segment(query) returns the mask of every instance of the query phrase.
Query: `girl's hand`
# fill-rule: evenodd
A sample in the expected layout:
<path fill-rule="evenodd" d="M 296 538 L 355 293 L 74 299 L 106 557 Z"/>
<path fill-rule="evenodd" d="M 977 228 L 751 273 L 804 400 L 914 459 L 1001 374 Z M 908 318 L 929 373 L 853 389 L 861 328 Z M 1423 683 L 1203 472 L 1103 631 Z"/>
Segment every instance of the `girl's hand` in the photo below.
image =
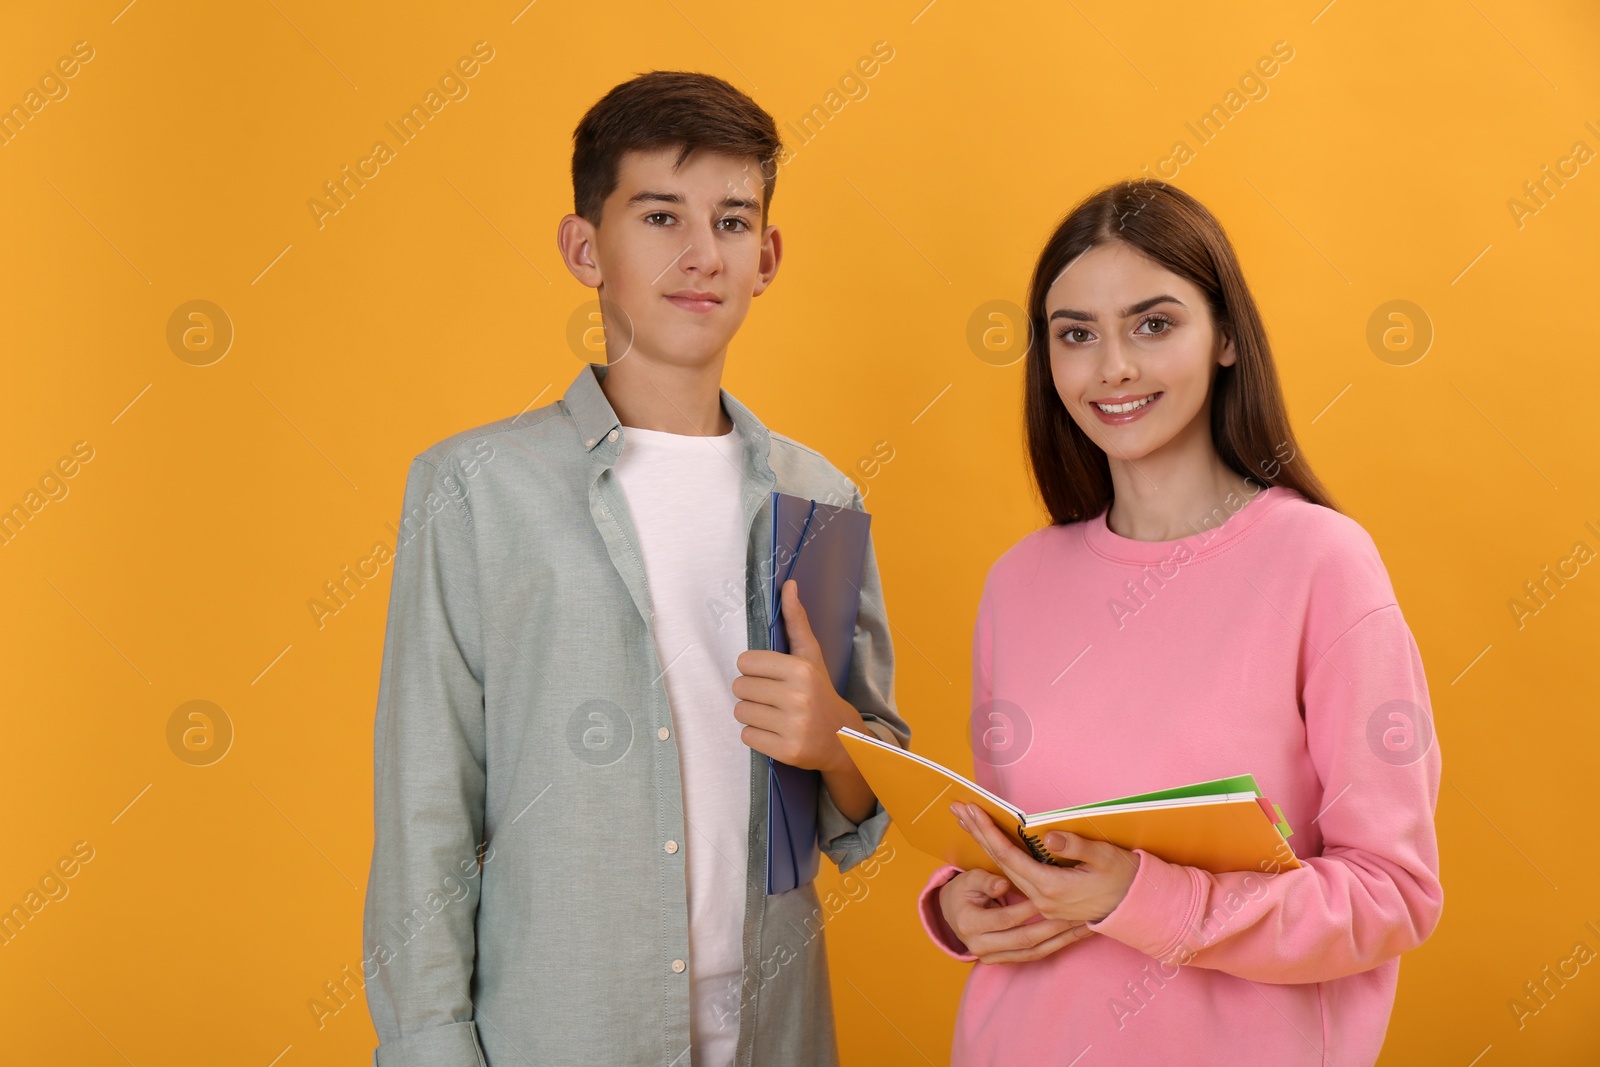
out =
<path fill-rule="evenodd" d="M 960 873 L 940 888 L 939 903 L 945 922 L 980 963 L 991 964 L 1023 962 L 1039 959 L 1091 934 L 1085 923 L 1043 919 L 1030 899 L 1006 906 L 1002 900 L 1011 887 L 1006 880 L 986 870 L 974 869 Z"/>
<path fill-rule="evenodd" d="M 1045 836 L 1044 845 L 1051 854 L 1077 863 L 1074 867 L 1062 868 L 1040 863 L 1013 843 L 979 807 L 960 803 L 950 805 L 961 824 L 997 863 L 1002 873 L 1047 919 L 1088 922 L 1104 919 L 1123 900 L 1137 875 L 1139 859 L 1137 854 L 1110 844 L 1054 830 Z"/>

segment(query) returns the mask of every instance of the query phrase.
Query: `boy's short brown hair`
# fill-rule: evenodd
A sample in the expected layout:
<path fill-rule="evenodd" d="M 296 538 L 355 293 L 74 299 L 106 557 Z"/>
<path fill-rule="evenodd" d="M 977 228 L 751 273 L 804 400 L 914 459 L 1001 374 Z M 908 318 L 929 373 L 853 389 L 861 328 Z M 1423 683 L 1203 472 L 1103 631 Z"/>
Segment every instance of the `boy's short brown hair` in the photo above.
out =
<path fill-rule="evenodd" d="M 764 225 L 773 193 L 782 144 L 773 118 L 748 96 L 721 78 L 697 72 L 651 71 L 616 86 L 590 108 L 575 129 L 572 173 L 576 213 L 598 226 L 604 201 L 618 185 L 620 162 L 625 152 L 681 146 L 676 165 L 680 167 L 693 151 L 701 149 L 738 157 L 754 157 L 759 163 L 763 186 L 762 219 Z"/>

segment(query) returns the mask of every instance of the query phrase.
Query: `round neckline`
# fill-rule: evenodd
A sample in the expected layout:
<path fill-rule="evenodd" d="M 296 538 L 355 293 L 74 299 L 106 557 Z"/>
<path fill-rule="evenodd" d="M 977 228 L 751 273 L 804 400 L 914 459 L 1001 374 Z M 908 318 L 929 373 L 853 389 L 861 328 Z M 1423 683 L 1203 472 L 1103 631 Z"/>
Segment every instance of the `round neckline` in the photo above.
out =
<path fill-rule="evenodd" d="M 1145 563 L 1167 560 L 1187 549 L 1190 557 L 1197 558 L 1215 553 L 1243 536 L 1283 499 L 1292 494 L 1294 490 L 1281 486 L 1269 486 L 1252 497 L 1238 511 L 1232 512 L 1220 526 L 1212 526 L 1185 537 L 1173 540 L 1145 541 L 1125 537 L 1111 530 L 1108 524 L 1110 505 L 1082 525 L 1086 545 L 1099 556 L 1116 562 Z M 1219 505 L 1226 512 L 1226 503 Z"/>
<path fill-rule="evenodd" d="M 708 442 L 714 447 L 730 448 L 738 439 L 739 429 L 736 423 L 728 433 L 720 435 L 689 435 L 618 424 L 624 439 L 632 438 L 636 443 L 641 442 L 657 443 L 669 446 L 688 448 L 699 447 L 695 442 Z"/>

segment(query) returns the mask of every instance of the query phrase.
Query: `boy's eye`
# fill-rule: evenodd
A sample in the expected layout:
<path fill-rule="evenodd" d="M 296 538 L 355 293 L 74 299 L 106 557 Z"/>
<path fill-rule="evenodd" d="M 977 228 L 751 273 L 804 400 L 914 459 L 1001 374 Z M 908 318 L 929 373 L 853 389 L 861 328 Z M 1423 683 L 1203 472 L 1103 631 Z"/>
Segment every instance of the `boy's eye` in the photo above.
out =
<path fill-rule="evenodd" d="M 716 221 L 715 226 L 728 232 L 741 232 L 751 228 L 747 220 L 737 216 L 731 216 Z M 672 214 L 664 211 L 650 213 L 643 217 L 647 224 L 654 226 L 664 226 L 672 224 L 676 221 Z"/>

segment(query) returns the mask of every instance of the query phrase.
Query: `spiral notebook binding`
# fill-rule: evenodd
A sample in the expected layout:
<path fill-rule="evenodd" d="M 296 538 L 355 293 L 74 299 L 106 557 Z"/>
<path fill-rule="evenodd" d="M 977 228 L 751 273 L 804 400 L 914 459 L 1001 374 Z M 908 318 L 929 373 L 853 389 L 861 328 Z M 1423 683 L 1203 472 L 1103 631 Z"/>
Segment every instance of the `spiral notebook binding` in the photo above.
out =
<path fill-rule="evenodd" d="M 1055 859 L 1044 846 L 1041 838 L 1019 827 L 1019 835 L 1035 859 L 1042 863 L 1057 865 Z"/>

